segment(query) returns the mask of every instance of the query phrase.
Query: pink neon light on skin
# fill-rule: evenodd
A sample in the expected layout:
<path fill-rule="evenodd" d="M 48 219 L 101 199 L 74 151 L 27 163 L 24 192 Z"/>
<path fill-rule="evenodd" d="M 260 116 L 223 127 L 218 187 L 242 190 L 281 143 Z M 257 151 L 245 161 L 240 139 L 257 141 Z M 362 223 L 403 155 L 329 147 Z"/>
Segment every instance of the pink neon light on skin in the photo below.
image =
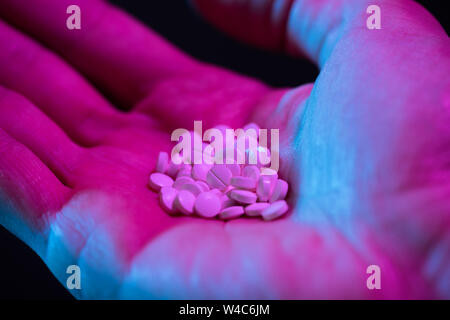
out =
<path fill-rule="evenodd" d="M 407 0 L 377 1 L 382 9 L 382 30 L 368 31 L 365 27 L 365 1 L 295 1 L 291 7 L 286 0 L 250 13 L 251 4 L 241 8 L 230 2 L 207 0 L 196 2 L 201 13 L 231 34 L 258 45 L 295 53 L 302 52 L 323 67 L 316 83 L 289 90 L 274 90 L 255 80 L 193 60 L 125 14 L 100 1 L 58 0 L 1 0 L 0 5 L 0 183 L 2 213 L 0 222 L 38 252 L 61 282 L 66 282 L 65 266 L 80 262 L 88 280 L 77 295 L 81 298 L 153 297 L 175 298 L 449 298 L 450 247 L 448 146 L 450 139 L 449 39 L 436 20 L 419 5 Z M 154 169 L 159 150 L 170 150 L 169 134 L 173 128 L 190 128 L 200 118 L 206 128 L 223 122 L 235 129 L 251 121 L 264 128 L 280 128 L 281 176 L 290 179 L 292 213 L 288 218 L 272 222 L 237 220 L 228 222 L 195 220 L 190 217 L 170 217 L 160 208 L 158 196 L 147 189 L 148 173 Z M 82 8 L 82 29 L 75 32 L 63 28 L 67 5 L 76 4 Z M 366 266 L 375 263 L 382 268 L 382 291 L 366 289 Z M 139 112 L 122 113 L 113 107 L 114 102 Z M 243 16 L 237 26 L 231 15 Z M 273 14 L 267 14 L 268 8 L 280 8 Z M 336 25 L 335 21 L 348 21 L 345 25 Z M 103 91 L 99 93 L 89 82 Z"/>

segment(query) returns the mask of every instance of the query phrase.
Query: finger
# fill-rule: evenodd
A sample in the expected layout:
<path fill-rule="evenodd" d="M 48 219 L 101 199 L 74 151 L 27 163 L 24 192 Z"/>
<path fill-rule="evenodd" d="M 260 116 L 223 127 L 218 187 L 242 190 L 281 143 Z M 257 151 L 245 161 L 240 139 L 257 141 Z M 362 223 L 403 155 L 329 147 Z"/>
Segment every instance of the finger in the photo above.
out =
<path fill-rule="evenodd" d="M 263 48 L 280 51 L 285 50 L 286 32 L 286 28 L 291 10 L 294 0 L 272 0 L 254 1 L 250 0 L 240 1 L 225 1 L 191 0 L 193 7 L 210 22 L 222 30 L 234 37 L 240 40 Z"/>
<path fill-rule="evenodd" d="M 82 157 L 84 153 L 83 149 L 71 141 L 63 131 L 34 105 L 22 96 L 0 86 L 0 127 L 4 130 L 12 137 L 27 147 L 66 185 L 73 186 L 75 182 L 73 176 L 73 172 Z"/>
<path fill-rule="evenodd" d="M 61 208 L 71 195 L 71 189 L 63 185 L 51 171 L 30 150 L 13 138 L 0 128 L 0 223 L 41 254 L 45 247 L 42 235 L 44 234 L 47 227 L 48 217 Z"/>
<path fill-rule="evenodd" d="M 104 72 L 106 80 L 113 79 L 127 79 L 125 83 L 112 88 L 117 92 L 129 86 L 142 89 L 141 95 L 133 95 L 133 101 L 145 95 L 145 97 L 134 109 L 140 113 L 150 114 L 156 118 L 163 119 L 168 127 L 175 128 L 182 126 L 191 128 L 193 120 L 202 119 L 207 127 L 223 122 L 231 125 L 237 118 L 241 124 L 245 122 L 255 105 L 267 91 L 266 87 L 258 82 L 217 68 L 204 66 L 194 72 L 186 70 L 172 61 L 167 60 L 170 54 L 159 48 L 156 36 L 152 35 L 143 36 L 144 28 L 129 18 L 124 16 L 119 22 L 124 19 L 130 24 L 127 28 L 133 29 L 135 24 L 140 36 L 130 37 L 138 42 L 142 41 L 145 45 L 137 43 L 132 51 L 141 55 L 142 59 L 130 56 L 130 49 L 121 45 L 131 40 L 121 39 L 118 44 L 113 42 L 120 36 L 105 35 L 106 30 L 98 33 L 104 35 L 101 39 L 97 38 L 90 48 L 85 42 L 91 37 L 90 33 L 72 39 L 76 43 L 77 50 L 81 50 L 74 58 L 80 58 L 80 62 L 89 61 L 89 66 L 104 65 L 107 70 L 115 70 L 113 77 Z M 41 104 L 32 99 L 40 108 L 51 108 L 49 115 L 63 117 L 64 123 L 58 122 L 61 127 L 68 130 L 71 137 L 81 144 L 98 142 L 104 136 L 101 130 L 116 129 L 123 126 L 123 117 L 118 117 L 104 108 L 99 111 L 94 107 L 102 102 L 90 93 L 75 86 L 80 86 L 80 82 L 67 74 L 67 66 L 60 62 L 56 63 L 54 58 L 50 59 L 53 67 L 49 69 L 49 62 L 44 63 L 32 62 L 40 65 L 39 70 L 31 74 L 25 66 L 32 63 L 28 61 L 22 61 L 12 66 L 10 62 L 6 63 L 8 57 L 15 57 L 17 52 L 34 52 L 31 47 L 36 47 L 23 39 L 18 41 L 16 36 L 4 36 L 3 44 L 12 48 L 0 54 L 6 56 L 3 60 L 4 67 L 9 73 L 0 75 L 9 86 L 29 97 L 31 93 L 41 96 L 45 93 L 44 98 L 51 97 L 55 91 L 63 95 L 56 100 L 66 102 L 55 107 L 55 99 L 47 99 Z M 144 86 L 140 76 L 131 81 L 126 74 L 143 71 L 144 77 L 151 77 L 152 87 Z M 43 76 L 49 77 L 46 81 L 53 85 L 47 90 L 36 90 L 35 79 Z M 69 113 L 79 111 L 80 99 L 87 107 L 80 120 L 75 122 L 76 116 Z M 174 68 L 180 71 L 176 77 L 159 72 L 159 68 Z M 98 55 L 109 46 L 114 46 L 107 52 L 113 52 L 114 61 Z M 73 100 L 77 108 L 66 113 L 67 105 Z M 76 135 L 80 135 L 84 141 L 78 141 Z M 26 79 L 15 79 L 21 76 L 28 75 Z M 70 134 L 76 130 L 83 131 L 78 134 Z M 66 74 L 61 84 L 61 74 Z M 14 69 L 18 69 L 22 72 L 18 75 Z M 73 33 L 63 34 L 70 38 Z M 44 25 L 48 22 L 42 21 L 38 25 Z M 6 2 L 1 2 L 0 7 L 4 11 L 2 7 Z M 110 43 L 100 44 L 103 40 Z M 13 7 L 21 1 L 11 4 Z M 109 9 L 120 15 L 115 9 Z M 53 56 L 47 51 L 46 56 Z M 94 121 L 97 127 L 92 128 Z M 11 43 L 18 43 L 13 47 Z M 176 52 L 173 48 L 169 52 Z M 55 68 L 60 70 L 50 71 Z M 229 112 L 224 112 L 226 107 Z M 95 2 L 89 2 L 88 6 Z M 96 26 L 101 29 L 102 25 Z M 61 39 L 62 43 L 67 40 Z"/>
<path fill-rule="evenodd" d="M 90 78 L 94 83 L 124 104 L 129 107 L 141 98 L 161 79 L 180 74 L 192 73 L 197 64 L 157 35 L 121 11 L 103 1 L 79 0 L 74 1 L 46 0 L 35 1 L 32 6 L 27 0 L 6 0 L 1 2 L 0 9 L 2 18 L 17 26 L 26 32 L 31 34 L 51 48 L 61 54 L 64 58 Z M 66 12 L 68 5 L 78 5 L 81 10 L 81 30 L 69 30 L 66 26 L 66 20 L 69 16 Z"/>
<path fill-rule="evenodd" d="M 1 21 L 0 22 L 0 41 L 1 45 L 0 56 L 0 84 L 22 94 L 37 106 L 54 121 L 75 141 L 83 145 L 91 145 L 99 143 L 103 136 L 117 127 L 121 126 L 124 121 L 122 114 L 109 105 L 107 101 L 92 88 L 79 74 L 55 55 L 32 40 Z"/>

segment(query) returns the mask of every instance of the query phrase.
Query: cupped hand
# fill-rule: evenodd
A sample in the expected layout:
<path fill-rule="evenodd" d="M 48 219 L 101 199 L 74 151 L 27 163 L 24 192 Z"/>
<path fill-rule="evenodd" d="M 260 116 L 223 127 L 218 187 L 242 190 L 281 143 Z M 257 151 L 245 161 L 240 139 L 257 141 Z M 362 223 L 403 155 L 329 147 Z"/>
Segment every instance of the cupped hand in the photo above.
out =
<path fill-rule="evenodd" d="M 80 265 L 82 289 L 70 291 L 78 298 L 450 298 L 450 158 L 449 151 L 450 86 L 448 78 L 450 49 L 448 37 L 432 16 L 412 1 L 377 1 L 382 11 L 382 30 L 366 29 L 366 1 L 287 1 L 245 2 L 195 1 L 194 5 L 208 19 L 233 36 L 263 47 L 309 57 L 320 65 L 321 71 L 316 83 L 291 89 L 273 89 L 255 80 L 192 59 L 119 10 L 101 1 L 36 1 L 31 5 L 23 0 L 3 0 L 0 5 L 0 176 L 1 211 L 0 222 L 36 251 L 59 280 L 65 285 L 68 265 Z M 228 222 L 169 216 L 159 208 L 157 196 L 147 188 L 148 175 L 154 169 L 157 152 L 171 149 L 170 134 L 174 128 L 192 128 L 193 120 L 202 120 L 205 128 L 224 123 L 236 128 L 253 120 L 264 128 L 280 128 L 281 173 L 290 183 L 289 202 L 292 208 L 288 217 L 272 222 L 244 218 Z M 65 26 L 67 6 L 78 3 L 82 13 L 82 30 L 68 30 Z M 381 267 L 381 290 L 368 290 L 366 268 L 374 264 Z"/>

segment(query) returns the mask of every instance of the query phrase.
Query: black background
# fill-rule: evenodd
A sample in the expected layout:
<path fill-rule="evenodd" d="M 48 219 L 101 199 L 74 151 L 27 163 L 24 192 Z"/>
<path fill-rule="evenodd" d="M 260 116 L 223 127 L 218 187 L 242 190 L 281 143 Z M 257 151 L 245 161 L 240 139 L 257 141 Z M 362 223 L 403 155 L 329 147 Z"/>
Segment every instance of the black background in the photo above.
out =
<path fill-rule="evenodd" d="M 123 8 L 151 27 L 177 46 L 198 59 L 224 66 L 245 74 L 259 78 L 275 86 L 292 86 L 314 81 L 318 71 L 310 62 L 298 60 L 248 47 L 225 36 L 201 20 L 184 1 L 171 0 L 163 1 L 114 0 L 112 2 Z M 0 226 L 0 299 L 72 299 L 72 297 L 53 276 L 35 253 Z M 417 1 L 423 4 L 441 23 L 449 34 L 448 12 L 443 1 L 429 0 Z"/>

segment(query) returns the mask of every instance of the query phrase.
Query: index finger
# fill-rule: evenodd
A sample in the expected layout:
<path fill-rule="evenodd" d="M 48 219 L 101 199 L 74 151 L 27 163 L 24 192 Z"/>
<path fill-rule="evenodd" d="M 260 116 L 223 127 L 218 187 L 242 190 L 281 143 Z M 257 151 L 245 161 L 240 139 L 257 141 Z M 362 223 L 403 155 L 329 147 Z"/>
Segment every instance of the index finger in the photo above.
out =
<path fill-rule="evenodd" d="M 33 36 L 61 55 L 90 79 L 98 86 L 120 103 L 130 106 L 147 94 L 159 79 L 192 72 L 199 63 L 182 53 L 159 36 L 125 13 L 105 2 L 89 0 L 38 0 L 31 3 L 25 0 L 3 0 L 0 4 L 0 14 L 2 18 Z M 73 4 L 80 6 L 81 29 L 68 30 L 66 22 L 70 15 L 66 13 L 68 7 Z"/>

